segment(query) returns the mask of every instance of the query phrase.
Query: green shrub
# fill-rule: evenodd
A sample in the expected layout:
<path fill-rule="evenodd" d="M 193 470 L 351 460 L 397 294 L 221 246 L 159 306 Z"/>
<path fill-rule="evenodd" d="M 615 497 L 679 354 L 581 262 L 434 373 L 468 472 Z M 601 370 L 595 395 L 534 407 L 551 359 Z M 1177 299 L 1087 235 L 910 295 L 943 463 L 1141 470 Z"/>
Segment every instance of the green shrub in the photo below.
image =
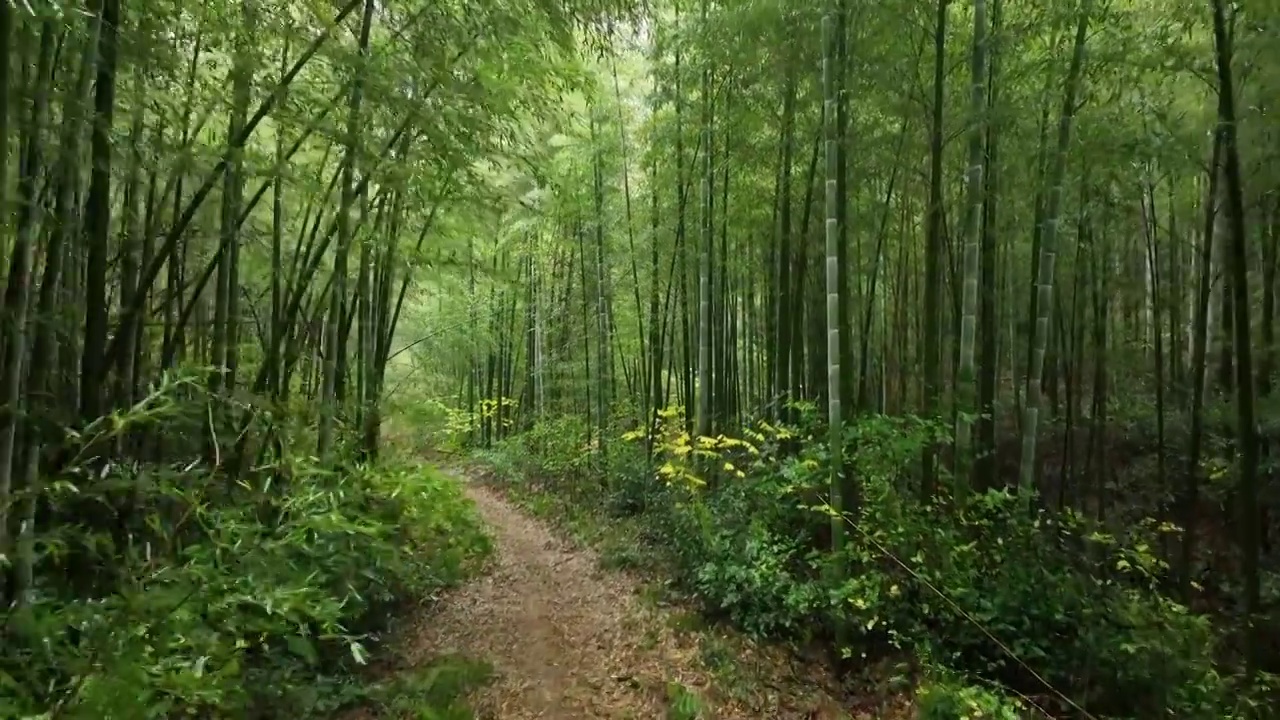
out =
<path fill-rule="evenodd" d="M 560 480 L 574 480 L 584 477 L 590 466 L 593 454 L 586 445 L 586 424 L 581 416 L 559 416 L 536 423 L 531 429 L 509 441 L 517 444 L 525 461 L 532 464 L 531 472 L 544 478 Z"/>
<path fill-rule="evenodd" d="M 61 491 L 93 499 L 118 484 L 138 488 L 135 505 L 146 510 L 132 545 L 116 550 L 109 536 L 66 524 L 41 537 L 43 573 L 31 607 L 13 617 L 0 660 L 0 717 L 36 718 L 56 707 L 62 718 L 164 718 L 182 714 L 241 718 L 256 709 L 287 706 L 293 715 L 316 718 L 352 698 L 343 678 L 364 663 L 398 602 L 422 597 L 467 575 L 490 548 L 470 505 L 453 481 L 424 468 L 357 469 L 341 473 L 322 470 L 295 459 L 229 491 L 226 476 L 198 468 L 116 465 L 95 481 L 72 489 L 64 482 Z M 88 554 L 111 568 L 116 587 L 88 597 L 55 572 L 70 550 Z"/>
<path fill-rule="evenodd" d="M 979 686 L 969 684 L 949 673 L 943 673 L 940 677 L 928 678 L 920 687 L 915 698 L 919 720 L 1019 720 L 1035 716 L 1025 702 L 1011 698 L 1001 693 Z"/>
<path fill-rule="evenodd" d="M 653 476 L 642 445 L 638 443 L 617 442 L 610 445 L 607 452 L 600 460 L 607 485 L 606 509 L 612 516 L 626 517 L 640 515 L 651 509 L 649 505 L 653 497 Z"/>

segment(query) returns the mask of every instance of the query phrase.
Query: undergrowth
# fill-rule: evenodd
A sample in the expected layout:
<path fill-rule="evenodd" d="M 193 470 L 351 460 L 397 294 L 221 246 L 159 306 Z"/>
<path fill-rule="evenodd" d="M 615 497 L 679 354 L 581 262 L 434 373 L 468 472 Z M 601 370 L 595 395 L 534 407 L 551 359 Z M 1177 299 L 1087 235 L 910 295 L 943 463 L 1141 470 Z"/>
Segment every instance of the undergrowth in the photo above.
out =
<path fill-rule="evenodd" d="M 636 535 L 658 551 L 674 582 L 699 600 L 708 616 L 723 619 L 756 636 L 823 643 L 854 669 L 891 658 L 908 659 L 918 675 L 917 708 L 924 720 L 1041 716 L 1131 718 L 1170 717 L 1211 720 L 1266 717 L 1267 675 L 1248 683 L 1221 662 L 1223 638 L 1210 621 L 1161 595 L 1158 584 L 1166 569 L 1153 551 L 1169 528 L 1147 521 L 1117 532 L 1072 514 L 1047 514 L 1034 497 L 999 489 L 968 496 L 960 510 L 945 489 L 924 504 L 912 472 L 924 447 L 946 437 L 940 425 L 915 418 L 866 417 L 849 428 L 846 453 L 862 494 L 857 512 L 845 517 L 849 540 L 841 557 L 832 556 L 827 453 L 811 414 L 801 408 L 795 425 L 756 423 L 736 437 L 690 438 L 677 409 L 663 412 L 652 461 L 646 457 L 644 433 L 634 431 L 586 444 L 587 429 L 577 417 L 550 418 L 479 453 L 500 478 L 538 485 L 543 502 L 573 513 L 596 510 L 637 525 Z"/>
<path fill-rule="evenodd" d="M 277 438 L 277 456 L 235 475 L 201 457 L 73 465 L 44 482 L 35 583 L 26 604 L 6 614 L 0 655 L 0 718 L 130 719 L 181 717 L 323 717 L 354 703 L 369 703 L 395 717 L 406 698 L 421 698 L 418 718 L 469 718 L 456 700 L 464 686 L 485 674 L 467 665 L 445 663 L 404 675 L 371 680 L 366 669 L 397 612 L 474 572 L 489 551 L 489 541 L 455 481 L 429 469 L 408 464 L 322 466 L 289 446 L 288 435 Z M 170 431 L 199 423 L 204 401 L 190 398 L 190 388 L 159 395 L 109 423 L 114 441 L 133 444 L 139 457 L 157 454 L 143 439 L 162 426 Z M 166 456 L 178 455 L 181 443 L 170 441 Z"/>

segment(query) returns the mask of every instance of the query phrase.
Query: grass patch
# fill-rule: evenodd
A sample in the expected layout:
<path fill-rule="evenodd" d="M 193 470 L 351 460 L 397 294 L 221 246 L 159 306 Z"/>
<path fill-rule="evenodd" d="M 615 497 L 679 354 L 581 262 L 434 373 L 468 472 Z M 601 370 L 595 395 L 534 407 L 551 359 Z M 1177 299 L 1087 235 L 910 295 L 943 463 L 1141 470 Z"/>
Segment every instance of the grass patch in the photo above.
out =
<path fill-rule="evenodd" d="M 705 633 L 699 636 L 699 662 L 728 687 L 734 687 L 740 684 L 738 669 L 735 660 L 736 653 L 729 643 L 722 638 L 710 633 Z"/>
<path fill-rule="evenodd" d="M 667 623 L 670 628 L 676 632 L 691 633 L 696 633 L 704 631 L 708 628 L 707 620 L 700 613 L 689 610 L 678 610 L 671 613 L 667 616 Z"/>
<path fill-rule="evenodd" d="M 418 720 L 473 720 L 474 715 L 466 700 L 468 694 L 492 680 L 494 674 L 492 665 L 485 661 L 454 655 L 444 655 L 427 665 L 399 674 L 370 686 L 366 696 L 366 707 L 380 718 L 414 718 Z"/>
<path fill-rule="evenodd" d="M 698 693 L 689 689 L 679 682 L 669 681 L 666 685 L 666 715 L 669 720 L 707 720 L 706 704 Z"/>

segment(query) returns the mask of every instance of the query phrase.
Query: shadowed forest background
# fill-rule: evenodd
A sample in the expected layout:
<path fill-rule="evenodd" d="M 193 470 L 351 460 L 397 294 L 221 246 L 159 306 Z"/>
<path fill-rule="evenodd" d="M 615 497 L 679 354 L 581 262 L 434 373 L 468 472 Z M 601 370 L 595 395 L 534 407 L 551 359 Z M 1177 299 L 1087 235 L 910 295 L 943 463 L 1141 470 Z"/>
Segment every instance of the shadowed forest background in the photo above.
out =
<path fill-rule="evenodd" d="M 839 672 L 847 697 L 905 696 L 919 718 L 1264 718 L 1274 716 L 1280 655 L 1277 489 L 1276 296 L 1280 251 L 1280 4 L 1273 0 L 887 0 L 883 2 L 752 0 L 556 0 L 380 1 L 0 0 L 0 545 L 0 718 L 326 717 L 359 705 L 382 717 L 462 718 L 483 658 L 412 673 L 376 672 L 407 610 L 483 571 L 492 544 L 458 480 L 426 465 L 427 458 L 482 468 L 511 494 L 561 517 L 615 529 L 613 562 L 657 574 L 710 621 L 796 651 Z"/>

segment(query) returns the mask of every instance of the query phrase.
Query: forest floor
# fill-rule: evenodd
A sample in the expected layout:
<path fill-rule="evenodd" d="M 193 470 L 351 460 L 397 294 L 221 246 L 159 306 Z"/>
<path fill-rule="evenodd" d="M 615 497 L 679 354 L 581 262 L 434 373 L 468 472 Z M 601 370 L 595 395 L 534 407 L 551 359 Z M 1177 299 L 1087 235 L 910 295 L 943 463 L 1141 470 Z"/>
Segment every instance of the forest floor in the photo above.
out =
<path fill-rule="evenodd" d="M 494 668 L 491 681 L 471 692 L 471 705 L 480 720 L 618 718 L 689 720 L 885 718 L 907 717 L 900 703 L 858 710 L 842 709 L 838 684 L 820 663 L 806 662 L 783 648 L 756 645 L 732 632 L 698 622 L 695 613 L 660 599 L 652 581 L 636 572 L 602 567 L 600 554 L 586 543 L 575 541 L 520 506 L 470 470 L 464 488 L 492 533 L 496 552 L 488 572 L 444 596 L 414 624 L 401 649 L 408 664 L 420 664 L 445 654 L 482 660 Z"/>

